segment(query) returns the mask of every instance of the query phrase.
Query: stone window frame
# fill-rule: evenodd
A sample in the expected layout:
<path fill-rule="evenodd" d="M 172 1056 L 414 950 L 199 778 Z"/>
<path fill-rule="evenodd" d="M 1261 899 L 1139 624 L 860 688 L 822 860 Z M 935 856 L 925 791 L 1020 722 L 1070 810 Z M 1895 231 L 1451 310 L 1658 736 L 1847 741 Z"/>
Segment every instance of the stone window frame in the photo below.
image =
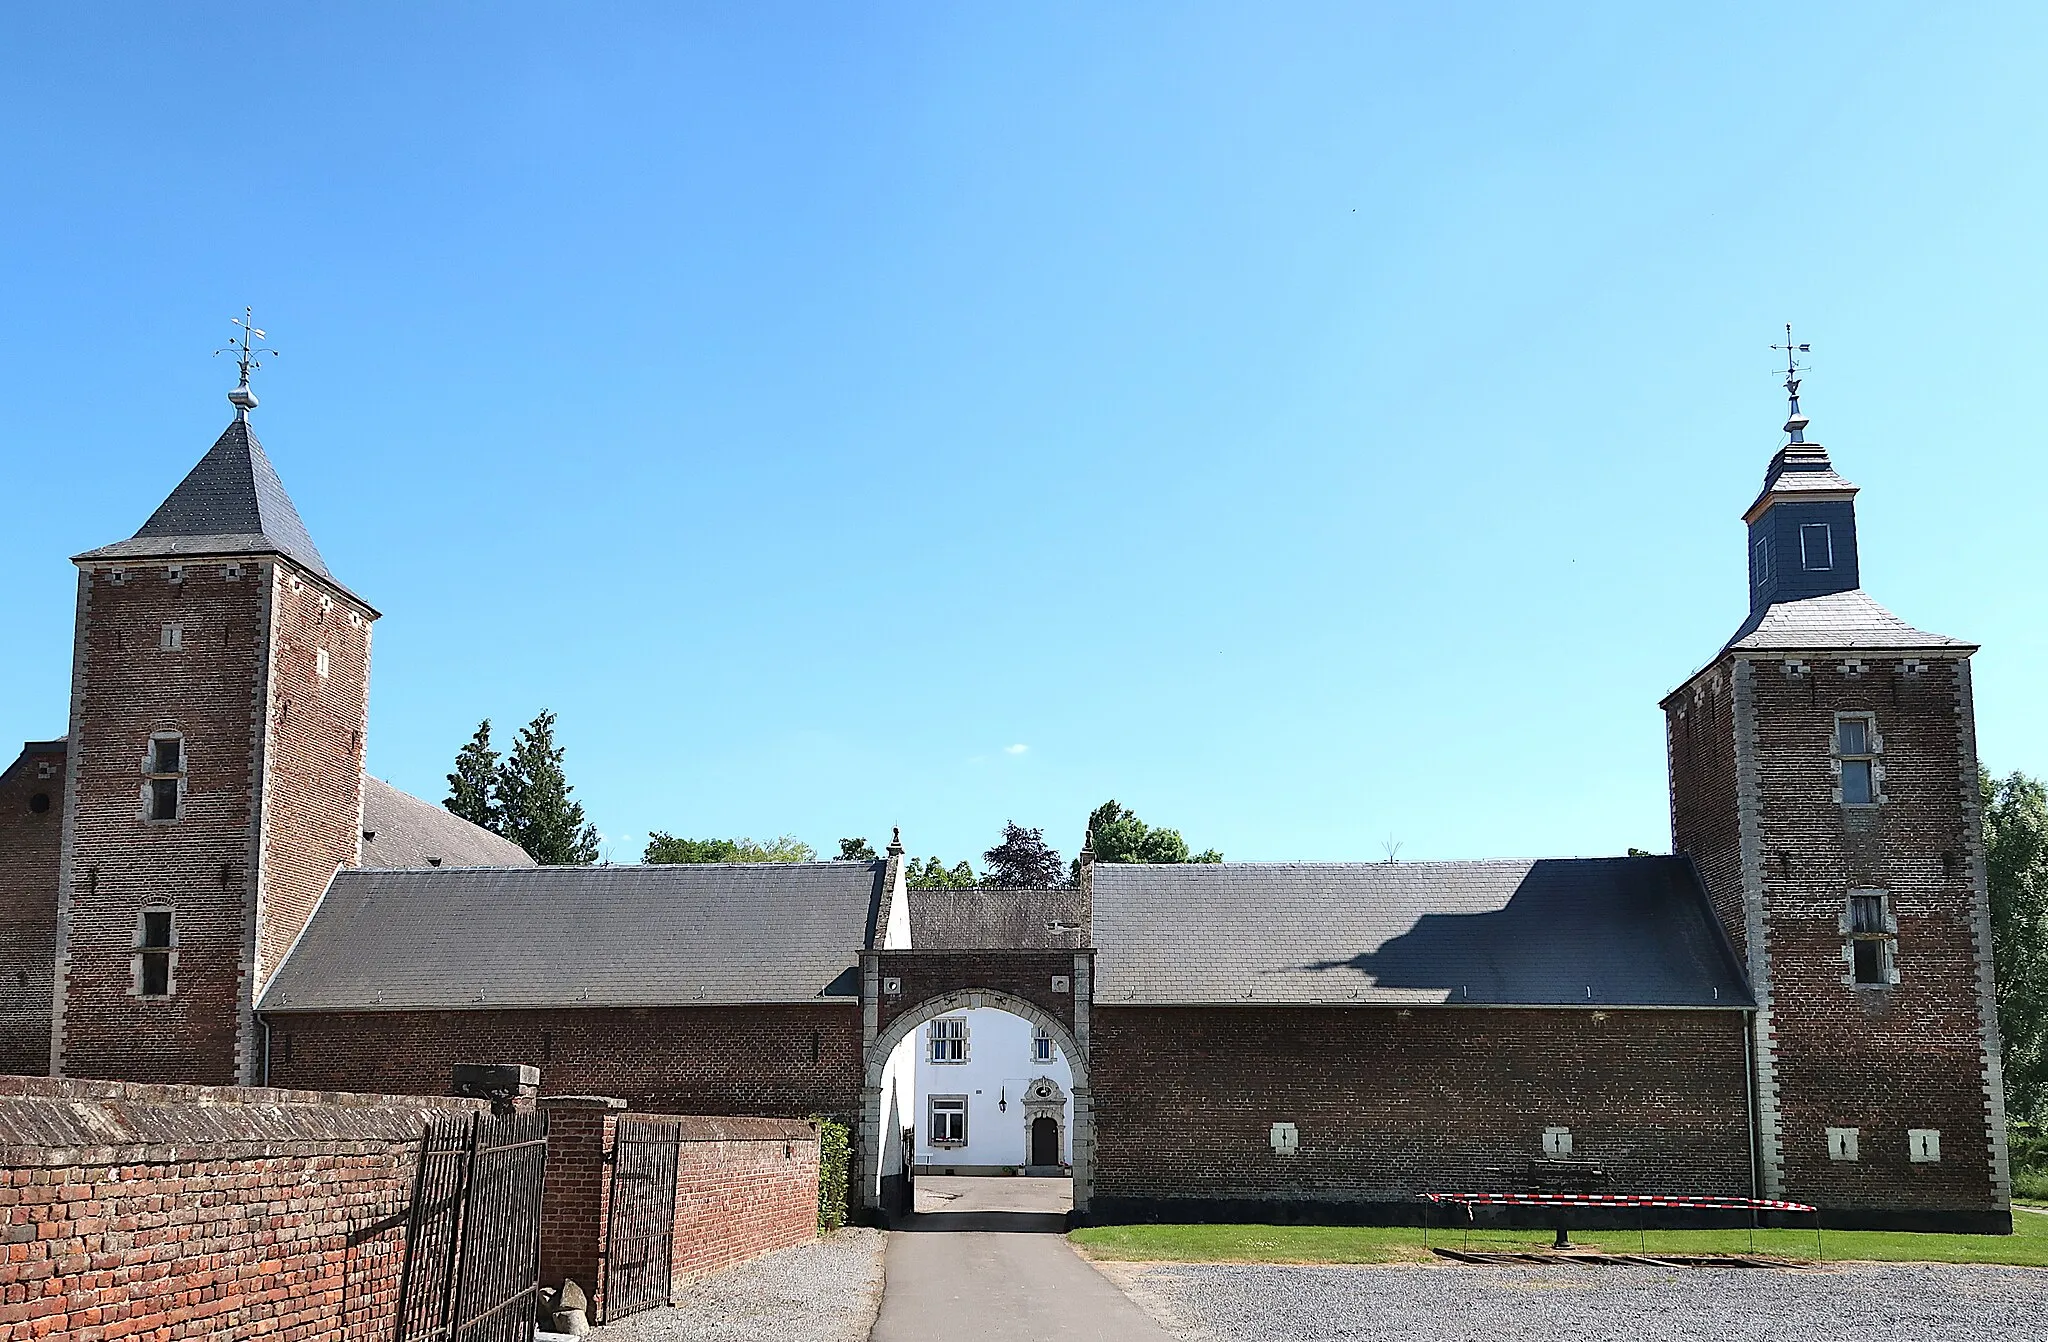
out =
<path fill-rule="evenodd" d="M 926 1025 L 926 1060 L 933 1065 L 946 1066 L 967 1064 L 971 1056 L 971 1043 L 968 1017 L 963 1013 L 946 1015 L 935 1018 Z"/>
<path fill-rule="evenodd" d="M 1541 1143 L 1546 1158 L 1558 1159 L 1567 1158 L 1573 1156 L 1574 1146 L 1572 1130 L 1565 1126 L 1554 1126 L 1543 1129 Z"/>
<path fill-rule="evenodd" d="M 183 650 L 183 622 L 173 621 L 161 625 L 159 647 L 160 651 L 178 652 Z"/>
<path fill-rule="evenodd" d="M 1035 1065 L 1049 1065 L 1055 1063 L 1058 1057 L 1057 1043 L 1047 1028 L 1035 1023 L 1032 1028 L 1031 1059 Z"/>
<path fill-rule="evenodd" d="M 1941 1163 L 1940 1138 L 1941 1134 L 1939 1129 L 1907 1129 L 1909 1163 L 1922 1164 Z"/>
<path fill-rule="evenodd" d="M 1826 1128 L 1826 1141 L 1830 1159 L 1846 1163 L 1857 1163 L 1860 1159 L 1859 1149 L 1860 1127 L 1831 1127 Z"/>
<path fill-rule="evenodd" d="M 1857 809 L 1880 806 L 1888 800 L 1884 791 L 1885 768 L 1883 759 L 1884 741 L 1878 726 L 1876 713 L 1868 710 L 1845 710 L 1834 713 L 1831 726 L 1830 753 L 1831 771 L 1834 779 L 1833 800 L 1844 808 Z M 1844 762 L 1856 763 L 1868 761 L 1870 772 L 1870 800 L 1866 802 L 1844 801 L 1842 779 Z M 1865 725 L 1865 752 L 1845 755 L 1842 750 L 1842 724 L 1847 721 L 1862 721 Z"/>
<path fill-rule="evenodd" d="M 934 1149 L 964 1149 L 969 1144 L 969 1096 L 932 1094 L 927 1097 L 926 1145 Z M 944 1138 L 938 1136 L 939 1127 L 938 1122 L 942 1103 L 948 1115 L 957 1115 L 958 1123 L 957 1136 Z"/>
<path fill-rule="evenodd" d="M 176 911 L 173 906 L 159 902 L 144 905 L 137 910 L 130 961 L 131 974 L 128 996 L 147 1001 L 161 1001 L 176 997 L 179 950 L 179 935 Z M 152 957 L 161 957 L 164 970 L 164 991 L 160 993 L 146 991 L 145 965 Z M 150 940 L 149 919 L 152 914 L 164 915 L 164 939 L 160 942 Z"/>
<path fill-rule="evenodd" d="M 1845 964 L 1844 982 L 1857 989 L 1881 989 L 1896 985 L 1900 980 L 1897 958 L 1898 923 L 1889 890 L 1874 888 L 1856 888 L 1848 891 L 1843 903 L 1839 924 L 1844 943 L 1842 954 Z M 1866 981 L 1856 977 L 1855 950 L 1858 942 L 1878 945 L 1878 979 Z M 1857 929 L 1855 916 L 1856 902 L 1860 899 L 1876 899 L 1879 910 L 1878 929 Z"/>
<path fill-rule="evenodd" d="M 174 825 L 185 815 L 189 775 L 189 744 L 183 732 L 175 729 L 159 729 L 148 738 L 142 763 L 143 779 L 140 790 L 140 817 L 143 823 L 153 825 Z M 163 769 L 159 743 L 177 742 L 176 770 Z M 159 815 L 158 798 L 160 784 L 172 783 L 172 815 Z"/>

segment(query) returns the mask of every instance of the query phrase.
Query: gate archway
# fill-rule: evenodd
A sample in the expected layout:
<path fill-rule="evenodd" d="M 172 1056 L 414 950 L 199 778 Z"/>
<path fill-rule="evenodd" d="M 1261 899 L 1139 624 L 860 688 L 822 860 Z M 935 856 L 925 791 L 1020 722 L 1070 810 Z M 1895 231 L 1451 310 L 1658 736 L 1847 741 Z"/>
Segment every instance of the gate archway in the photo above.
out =
<path fill-rule="evenodd" d="M 1076 1213 L 1086 1212 L 1091 1189 L 1094 1151 L 1088 1029 L 1092 952 L 1011 952 L 994 965 L 987 953 L 957 955 L 906 950 L 867 953 L 863 967 L 865 1066 L 860 1133 L 861 1207 L 877 1217 L 883 1209 L 883 1190 L 884 1154 L 898 1149 L 883 1110 L 889 1065 L 897 1049 L 918 1030 L 941 1015 L 979 1008 L 999 1009 L 1044 1030 L 1060 1049 L 1071 1071 L 1073 1116 L 1069 1138 L 1072 1172 L 1072 1204 Z M 981 986 L 991 979 L 1004 983 L 1003 987 Z"/>

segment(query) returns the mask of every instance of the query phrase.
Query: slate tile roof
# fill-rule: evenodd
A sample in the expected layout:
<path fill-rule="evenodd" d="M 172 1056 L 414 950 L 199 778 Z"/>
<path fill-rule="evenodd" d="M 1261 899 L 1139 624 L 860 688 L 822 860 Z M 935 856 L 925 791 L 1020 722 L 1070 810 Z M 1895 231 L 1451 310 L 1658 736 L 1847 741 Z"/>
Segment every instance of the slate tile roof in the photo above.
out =
<path fill-rule="evenodd" d="M 336 876 L 305 931 L 263 993 L 260 1010 L 278 1012 L 858 1002 L 858 952 L 873 943 L 884 865 L 879 861 L 622 867 L 447 868 L 419 870 L 344 870 Z"/>
<path fill-rule="evenodd" d="M 1087 919 L 1079 889 L 1073 887 L 1054 889 L 914 889 L 908 890 L 912 948 L 934 950 L 1079 948 L 1087 945 Z"/>
<path fill-rule="evenodd" d="M 1457 862 L 1096 865 L 1093 872 L 1093 930 L 1097 953 L 1096 1002 L 1104 1006 L 1306 1004 L 1614 1007 L 1744 1007 L 1753 1004 L 1748 985 L 1689 860 L 1678 856 Z"/>
<path fill-rule="evenodd" d="M 172 559 L 187 555 L 281 554 L 329 582 L 335 581 L 272 465 L 246 421 L 237 418 L 132 538 L 78 555 L 77 559 Z"/>
<path fill-rule="evenodd" d="M 1976 644 L 1920 630 L 1900 619 L 1859 589 L 1775 603 L 1750 616 L 1726 645 L 1724 651 L 1837 651 L 1863 649 L 1975 650 Z"/>
<path fill-rule="evenodd" d="M 361 865 L 366 868 L 464 867 L 531 867 L 537 864 L 519 845 L 450 813 L 444 807 L 410 796 L 382 780 L 366 775 L 364 779 L 363 835 Z"/>
<path fill-rule="evenodd" d="M 1856 486 L 1836 472 L 1824 446 L 1818 443 L 1787 443 L 1774 455 L 1767 469 L 1761 492 L 1744 515 L 1745 521 L 1753 521 L 1771 500 L 1819 493 L 1850 497 L 1859 492 Z"/>

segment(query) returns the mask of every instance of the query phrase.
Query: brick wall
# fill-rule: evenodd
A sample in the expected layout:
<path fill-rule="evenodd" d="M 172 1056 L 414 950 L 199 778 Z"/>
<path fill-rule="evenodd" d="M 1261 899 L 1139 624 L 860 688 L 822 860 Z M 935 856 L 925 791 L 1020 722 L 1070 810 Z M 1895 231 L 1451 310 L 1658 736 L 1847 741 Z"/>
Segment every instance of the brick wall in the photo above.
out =
<path fill-rule="evenodd" d="M 1576 1157 L 1601 1163 L 1609 1191 L 1747 1195 L 1751 1186 L 1741 1012 L 1486 1010 L 1482 1009 L 1140 1008 L 1098 1005 L 1094 1009 L 1095 1214 L 1113 1218 L 1173 1201 L 1408 1203 L 1421 1194 L 1488 1180 L 1520 1186 L 1549 1126 L 1570 1127 Z M 1269 1134 L 1275 1121 L 1297 1124 L 1300 1148 L 1290 1157 L 1273 1152 Z"/>
<path fill-rule="evenodd" d="M 1023 951 L 900 951 L 871 952 L 881 976 L 900 978 L 903 991 L 897 995 L 883 994 L 878 1000 L 877 1032 L 886 1032 L 897 1017 L 936 997 L 963 989 L 991 990 L 1011 995 L 1044 1010 L 1072 1031 L 1075 1025 L 1075 952 L 1071 950 Z M 1066 992 L 1053 992 L 1054 977 L 1065 976 L 1069 985 Z"/>
<path fill-rule="evenodd" d="M 323 1089 L 353 1089 L 399 1094 L 445 1093 L 453 1064 L 482 1058 L 537 1063 L 549 1092 L 617 1096 L 639 1112 L 709 1112 L 777 1117 L 824 1112 L 851 1123 L 858 1110 L 862 1081 L 860 1010 L 850 1003 L 803 1006 L 609 1008 L 272 1015 L 272 1083 Z"/>
<path fill-rule="evenodd" d="M 565 1280 L 576 1282 L 595 1303 L 603 1286 L 601 1269 L 609 1204 L 608 1195 L 615 1127 L 625 1102 L 607 1097 L 553 1096 L 540 1098 L 539 1107 L 549 1118 L 547 1162 L 544 1174 L 545 1200 L 539 1259 L 540 1282 L 558 1289 Z"/>
<path fill-rule="evenodd" d="M 1748 954 L 1736 794 L 1736 763 L 1731 680 L 1725 673 L 1708 672 L 1665 700 L 1673 851 L 1690 855 L 1699 871 L 1713 907 L 1738 956 L 1746 962 Z"/>
<path fill-rule="evenodd" d="M 0 775 L 0 1073 L 40 1075 L 48 1072 L 58 883 L 64 801 L 64 743 L 32 743 Z"/>
<path fill-rule="evenodd" d="M 188 1338 L 382 1342 L 388 1335 L 403 1257 L 403 1223 L 422 1126 L 434 1114 L 469 1110 L 472 1102 L 0 1077 L 0 1218 L 12 1251 L 0 1259 L 0 1335 L 70 1342 L 146 1336 L 158 1342 Z"/>

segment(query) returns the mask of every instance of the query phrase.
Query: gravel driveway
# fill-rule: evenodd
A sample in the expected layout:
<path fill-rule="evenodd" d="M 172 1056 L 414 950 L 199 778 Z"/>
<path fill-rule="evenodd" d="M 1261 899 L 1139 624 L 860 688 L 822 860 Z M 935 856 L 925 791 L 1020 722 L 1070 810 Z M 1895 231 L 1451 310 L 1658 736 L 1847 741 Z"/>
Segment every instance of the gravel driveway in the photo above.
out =
<path fill-rule="evenodd" d="M 760 1257 L 692 1283 L 677 1294 L 675 1307 L 647 1311 L 589 1334 L 592 1342 L 865 1342 L 875 1318 L 883 1282 L 884 1233 L 873 1229 L 848 1228 L 823 1239 Z"/>
<path fill-rule="evenodd" d="M 1321 1267 L 1100 1263 L 1101 1268 L 1183 1342 L 1315 1342 L 1390 1338 L 1405 1342 L 1630 1342 L 1643 1338 L 1738 1342 L 1925 1342 L 1929 1339 L 2038 1339 L 2048 1332 L 2048 1269 L 1863 1263 L 1802 1271 L 1700 1268 L 1423 1266 Z"/>

